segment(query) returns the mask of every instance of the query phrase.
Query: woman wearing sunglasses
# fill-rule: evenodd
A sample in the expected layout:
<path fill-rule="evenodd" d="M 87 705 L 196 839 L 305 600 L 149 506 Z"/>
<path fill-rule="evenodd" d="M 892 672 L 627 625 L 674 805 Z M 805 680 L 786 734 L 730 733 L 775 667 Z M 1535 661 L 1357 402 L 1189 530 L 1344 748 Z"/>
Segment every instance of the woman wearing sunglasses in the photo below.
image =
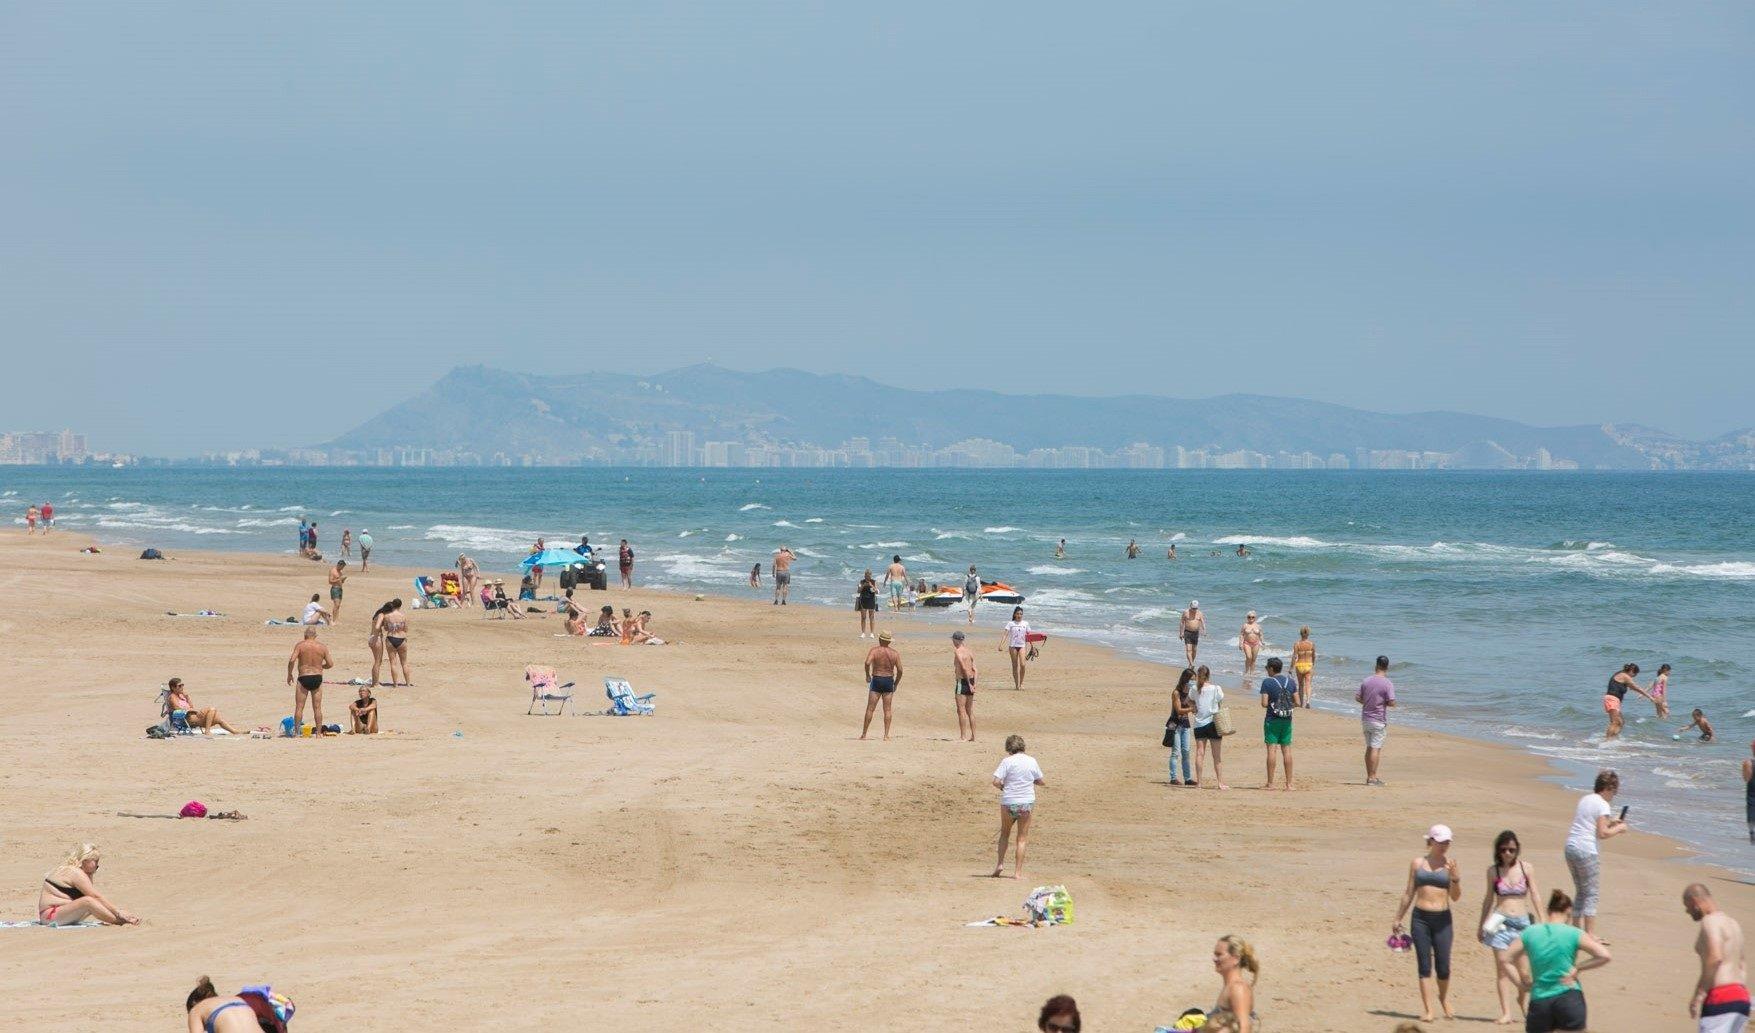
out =
<path fill-rule="evenodd" d="M 1506 829 L 1497 836 L 1494 845 L 1495 861 L 1487 873 L 1487 890 L 1482 904 L 1480 940 L 1494 951 L 1498 993 L 1501 1014 L 1496 1020 L 1496 1024 L 1507 1025 L 1514 1023 L 1518 1017 L 1512 1010 L 1514 999 L 1519 1013 L 1525 1009 L 1526 999 L 1515 981 L 1505 974 L 1506 951 L 1519 940 L 1522 932 L 1537 920 L 1532 911 L 1532 903 L 1541 898 L 1531 868 L 1521 857 L 1521 845 L 1515 832 Z"/>

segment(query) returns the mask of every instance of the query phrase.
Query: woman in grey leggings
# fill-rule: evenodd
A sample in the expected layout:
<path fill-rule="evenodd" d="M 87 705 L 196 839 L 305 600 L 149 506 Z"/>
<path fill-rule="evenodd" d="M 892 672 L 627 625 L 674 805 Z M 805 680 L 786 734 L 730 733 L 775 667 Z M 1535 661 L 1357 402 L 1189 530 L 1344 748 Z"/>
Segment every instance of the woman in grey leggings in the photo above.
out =
<path fill-rule="evenodd" d="M 1411 933 L 1415 946 L 1422 1003 L 1422 1021 L 1434 1021 L 1433 990 L 1446 1018 L 1454 1017 L 1448 998 L 1453 930 L 1450 904 L 1462 897 L 1462 886 L 1456 861 L 1447 857 L 1453 836 L 1448 826 L 1440 824 L 1431 827 L 1426 836 L 1427 852 L 1410 863 L 1407 886 L 1395 919 L 1395 929 L 1399 932 L 1404 916 L 1413 908 Z"/>
<path fill-rule="evenodd" d="M 1594 936 L 1600 886 L 1600 863 L 1599 842 L 1627 831 L 1627 823 L 1613 816 L 1612 802 L 1619 789 L 1618 775 L 1613 770 L 1602 770 L 1596 776 L 1593 792 L 1581 798 L 1569 831 L 1564 856 L 1576 886 L 1573 923 Z"/>

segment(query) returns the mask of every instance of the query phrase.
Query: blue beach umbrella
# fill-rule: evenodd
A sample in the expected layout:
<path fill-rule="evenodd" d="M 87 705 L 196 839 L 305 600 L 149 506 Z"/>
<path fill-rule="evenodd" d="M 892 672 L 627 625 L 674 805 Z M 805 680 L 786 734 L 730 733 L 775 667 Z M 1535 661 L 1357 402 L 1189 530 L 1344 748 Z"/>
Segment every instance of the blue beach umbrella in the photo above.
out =
<path fill-rule="evenodd" d="M 584 563 L 586 558 L 570 549 L 549 548 L 538 554 L 529 555 L 520 565 L 521 569 L 527 572 L 536 565 L 542 565 L 545 569 L 554 568 L 563 568 L 574 563 Z"/>

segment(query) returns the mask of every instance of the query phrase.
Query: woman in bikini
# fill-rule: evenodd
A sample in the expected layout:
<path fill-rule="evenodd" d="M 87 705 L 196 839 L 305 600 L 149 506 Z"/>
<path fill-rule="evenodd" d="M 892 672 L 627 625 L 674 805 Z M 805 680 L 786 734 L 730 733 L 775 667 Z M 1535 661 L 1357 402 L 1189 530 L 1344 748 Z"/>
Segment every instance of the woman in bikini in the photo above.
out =
<path fill-rule="evenodd" d="M 40 922 L 50 926 L 68 926 L 90 919 L 113 925 L 137 925 L 140 919 L 106 899 L 96 888 L 93 879 L 100 865 L 100 855 L 96 844 L 84 843 L 77 846 L 61 864 L 45 875 L 39 893 L 38 910 Z"/>
<path fill-rule="evenodd" d="M 1263 639 L 1263 630 L 1258 622 L 1256 612 L 1252 610 L 1246 614 L 1246 619 L 1240 630 L 1239 639 L 1239 646 L 1244 658 L 1244 674 L 1246 678 L 1253 675 L 1257 658 Z"/>
<path fill-rule="evenodd" d="M 1258 1033 L 1261 1028 L 1253 1009 L 1253 990 L 1259 975 L 1259 964 L 1252 946 L 1240 937 L 1229 935 L 1217 941 L 1213 951 L 1213 967 L 1222 980 L 1222 988 L 1203 1028 L 1241 1033 Z M 1243 978 L 1246 970 L 1249 975 L 1248 979 Z"/>
<path fill-rule="evenodd" d="M 1510 1025 L 1519 1019 L 1512 1010 L 1514 1000 L 1520 1014 L 1526 1003 L 1524 992 L 1505 972 L 1506 951 L 1534 921 L 1530 902 L 1541 899 L 1530 868 L 1521 858 L 1521 845 L 1514 831 L 1506 830 L 1499 834 L 1494 843 L 1495 862 L 1487 871 L 1487 887 L 1480 918 L 1481 941 L 1494 951 L 1498 993 L 1501 1012 L 1495 1024 Z"/>
<path fill-rule="evenodd" d="M 203 976 L 185 1002 L 189 1018 L 188 1033 L 261 1033 L 262 1028 L 252 1007 L 239 996 L 220 996 L 209 977 Z"/>
<path fill-rule="evenodd" d="M 384 604 L 372 615 L 367 643 L 373 658 L 370 683 L 373 688 L 379 685 L 379 674 L 386 652 L 384 644 L 383 622 L 388 614 L 401 608 L 402 602 L 399 598 Z"/>
<path fill-rule="evenodd" d="M 215 708 L 195 708 L 186 692 L 182 678 L 173 678 L 168 682 L 167 701 L 168 710 L 183 711 L 189 727 L 211 731 L 212 727 L 218 727 L 234 735 L 240 734 L 237 730 L 224 721 Z"/>
<path fill-rule="evenodd" d="M 1305 701 L 1305 708 L 1311 708 L 1313 697 L 1313 672 L 1317 654 L 1315 644 L 1310 638 L 1310 628 L 1304 625 L 1300 630 L 1300 638 L 1293 648 L 1293 665 L 1298 681 L 1299 688 Z"/>
<path fill-rule="evenodd" d="M 408 665 L 407 642 L 409 632 L 408 621 L 401 608 L 401 600 L 392 600 L 392 609 L 383 615 L 381 623 L 385 652 L 389 661 L 391 686 L 399 684 L 412 687 L 412 680 Z M 397 682 L 397 670 L 399 662 L 402 674 L 401 682 Z"/>
<path fill-rule="evenodd" d="M 1415 949 L 1423 1014 L 1420 1021 L 1434 1021 L 1433 992 L 1447 1020 L 1455 1017 L 1448 999 L 1453 932 L 1451 904 L 1462 896 L 1462 887 L 1456 860 L 1448 856 L 1453 837 L 1450 827 L 1440 824 L 1431 827 L 1426 836 L 1426 852 L 1410 862 L 1407 885 L 1395 918 L 1394 929 L 1399 933 L 1403 919 L 1412 909 L 1411 932 Z"/>

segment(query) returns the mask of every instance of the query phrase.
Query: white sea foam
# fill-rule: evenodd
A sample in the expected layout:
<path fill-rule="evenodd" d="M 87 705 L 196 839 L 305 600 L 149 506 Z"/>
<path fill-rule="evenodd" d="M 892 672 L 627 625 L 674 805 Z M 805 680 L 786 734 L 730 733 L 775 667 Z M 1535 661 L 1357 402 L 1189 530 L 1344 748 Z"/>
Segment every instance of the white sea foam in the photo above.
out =
<path fill-rule="evenodd" d="M 734 533 L 730 533 L 725 537 L 724 541 L 731 542 L 741 540 L 741 536 Z"/>
<path fill-rule="evenodd" d="M 429 526 L 424 535 L 424 540 L 445 542 L 451 547 L 493 551 L 521 552 L 526 551 L 534 540 L 539 537 L 541 532 L 474 525 L 457 525 L 441 524 Z"/>
<path fill-rule="evenodd" d="M 409 530 L 414 529 L 414 525 L 388 525 L 388 530 Z"/>
<path fill-rule="evenodd" d="M 772 526 L 786 528 L 795 528 L 798 526 L 787 520 L 781 519 L 782 520 L 775 521 Z"/>
<path fill-rule="evenodd" d="M 1295 536 L 1283 537 L 1240 534 L 1220 537 L 1212 540 L 1215 545 L 1252 545 L 1291 548 L 1321 548 L 1332 547 L 1333 543 L 1307 536 Z"/>
<path fill-rule="evenodd" d="M 750 502 L 739 507 L 739 512 L 745 512 L 762 509 L 769 509 L 769 506 L 755 502 Z"/>
<path fill-rule="evenodd" d="M 995 527 L 987 527 L 983 529 L 983 533 L 988 534 L 1001 534 L 1016 533 L 1022 529 L 1010 526 L 997 526 Z"/>
<path fill-rule="evenodd" d="M 808 548 L 803 547 L 799 547 L 792 550 L 797 555 L 811 558 L 822 559 L 827 558 L 822 554 L 814 551 Z"/>
<path fill-rule="evenodd" d="M 1504 729 L 1504 734 L 1509 737 L 1534 740 L 1557 741 L 1562 738 L 1558 733 L 1529 730 L 1518 726 L 1512 726 Z"/>
<path fill-rule="evenodd" d="M 823 523 L 825 518 L 817 517 L 813 517 L 804 519 L 804 523 L 810 524 Z"/>
<path fill-rule="evenodd" d="M 967 532 L 957 531 L 937 531 L 937 529 L 933 529 L 935 533 L 935 539 L 939 540 L 952 539 L 962 539 L 966 540 L 974 537 Z"/>
<path fill-rule="evenodd" d="M 242 527 L 264 528 L 278 526 L 294 526 L 299 523 L 298 519 L 293 517 L 280 517 L 278 518 L 242 518 L 237 521 L 237 526 Z"/>
<path fill-rule="evenodd" d="M 1166 616 L 1170 611 L 1164 607 L 1149 607 L 1133 614 L 1131 620 L 1138 622 L 1147 622 L 1157 620 Z"/>
<path fill-rule="evenodd" d="M 1047 564 L 1033 566 L 1027 569 L 1029 574 L 1042 576 L 1069 576 L 1084 573 L 1085 569 L 1056 566 Z"/>
<path fill-rule="evenodd" d="M 872 549 L 897 549 L 908 547 L 911 543 L 904 541 L 880 541 L 849 548 Z"/>

